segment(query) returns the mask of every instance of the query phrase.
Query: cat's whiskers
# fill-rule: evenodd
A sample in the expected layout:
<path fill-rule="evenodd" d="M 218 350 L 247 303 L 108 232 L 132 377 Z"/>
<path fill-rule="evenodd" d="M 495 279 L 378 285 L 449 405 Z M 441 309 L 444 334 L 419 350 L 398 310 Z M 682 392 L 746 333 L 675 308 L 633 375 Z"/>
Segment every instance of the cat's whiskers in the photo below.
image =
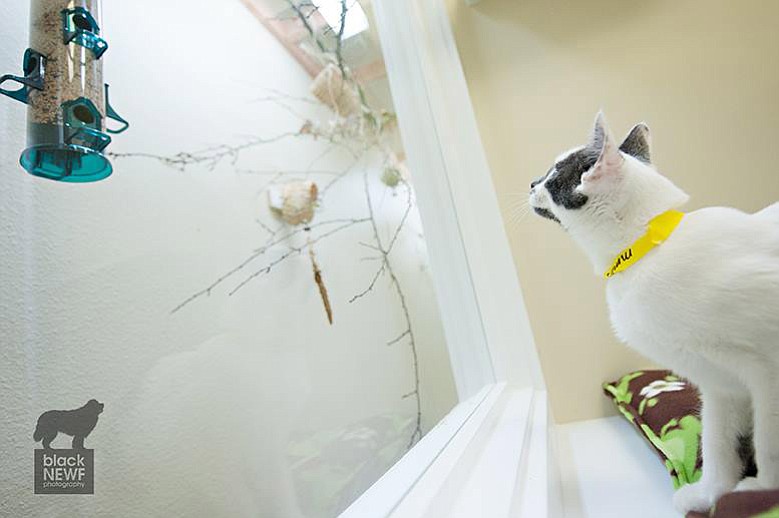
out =
<path fill-rule="evenodd" d="M 518 227 L 519 225 L 531 211 L 531 207 L 527 204 L 522 209 L 517 211 L 510 222 L 511 227 Z"/>
<path fill-rule="evenodd" d="M 509 202 L 506 208 L 505 219 L 510 229 L 516 228 L 527 215 L 531 209 L 528 196 L 526 192 L 520 193 L 504 193 L 504 195 L 514 197 Z"/>

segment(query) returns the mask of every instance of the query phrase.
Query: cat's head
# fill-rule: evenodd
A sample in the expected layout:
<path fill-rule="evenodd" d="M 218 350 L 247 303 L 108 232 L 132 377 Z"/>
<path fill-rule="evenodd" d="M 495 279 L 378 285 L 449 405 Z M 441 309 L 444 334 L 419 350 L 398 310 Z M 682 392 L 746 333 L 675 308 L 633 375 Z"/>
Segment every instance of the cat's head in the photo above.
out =
<path fill-rule="evenodd" d="M 559 156 L 544 176 L 532 182 L 530 192 L 530 205 L 538 215 L 560 223 L 564 228 L 574 231 L 579 229 L 602 226 L 606 222 L 620 221 L 638 210 L 661 212 L 682 204 L 687 200 L 687 195 L 658 173 L 651 164 L 649 127 L 643 123 L 635 124 L 620 145 L 613 138 L 602 113 L 598 113 L 589 141 L 583 146 L 572 149 Z"/>

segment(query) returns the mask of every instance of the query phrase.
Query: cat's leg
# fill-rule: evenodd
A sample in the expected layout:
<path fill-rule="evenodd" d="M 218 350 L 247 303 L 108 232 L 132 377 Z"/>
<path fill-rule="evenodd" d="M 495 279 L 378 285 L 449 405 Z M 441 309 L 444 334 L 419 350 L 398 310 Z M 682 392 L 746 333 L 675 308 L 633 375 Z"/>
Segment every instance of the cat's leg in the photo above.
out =
<path fill-rule="evenodd" d="M 714 390 L 708 391 L 702 388 L 702 439 L 703 473 L 699 482 L 683 486 L 674 494 L 674 506 L 682 513 L 693 511 L 707 512 L 721 495 L 732 490 L 737 485 L 743 470 L 743 463 L 738 452 L 739 436 L 748 431 L 751 418 L 749 401 L 745 397 Z"/>
<path fill-rule="evenodd" d="M 752 395 L 754 419 L 754 439 L 755 458 L 758 472 L 753 489 L 774 489 L 779 488 L 779 380 L 776 373 L 773 369 L 766 369 L 753 378 L 752 388 Z"/>
<path fill-rule="evenodd" d="M 736 487 L 734 491 L 753 491 L 762 490 L 763 488 L 759 483 L 757 477 L 750 476 L 742 479 Z"/>

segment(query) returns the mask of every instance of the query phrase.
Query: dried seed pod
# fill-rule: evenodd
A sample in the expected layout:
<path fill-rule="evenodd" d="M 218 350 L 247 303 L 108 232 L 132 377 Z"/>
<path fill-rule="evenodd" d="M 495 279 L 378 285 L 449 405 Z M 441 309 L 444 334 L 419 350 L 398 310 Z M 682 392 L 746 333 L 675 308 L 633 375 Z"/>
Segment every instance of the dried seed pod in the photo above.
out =
<path fill-rule="evenodd" d="M 333 312 L 327 289 L 324 283 L 322 273 L 317 263 L 313 247 L 309 239 L 308 247 L 309 245 L 309 257 L 312 265 L 312 269 L 314 276 L 314 281 L 318 288 L 329 324 L 333 325 Z"/>
<path fill-rule="evenodd" d="M 309 181 L 295 181 L 272 186 L 268 189 L 269 205 L 272 211 L 284 221 L 291 225 L 297 225 L 309 223 L 313 218 L 318 196 L 318 189 L 316 183 Z"/>
<path fill-rule="evenodd" d="M 358 94 L 350 83 L 344 79 L 343 75 L 339 67 L 331 63 L 326 66 L 316 77 L 311 86 L 311 92 L 317 99 L 341 116 L 346 117 L 355 113 L 359 110 L 361 105 Z"/>

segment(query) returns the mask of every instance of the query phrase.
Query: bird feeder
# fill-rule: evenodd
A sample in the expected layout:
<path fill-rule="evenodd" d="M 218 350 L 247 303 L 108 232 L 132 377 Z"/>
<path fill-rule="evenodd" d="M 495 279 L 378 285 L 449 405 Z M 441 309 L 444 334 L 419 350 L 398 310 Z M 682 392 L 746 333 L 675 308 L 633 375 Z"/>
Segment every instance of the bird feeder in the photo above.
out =
<path fill-rule="evenodd" d="M 21 154 L 20 163 L 31 175 L 66 182 L 90 182 L 103 179 L 111 174 L 113 168 L 103 152 L 112 140 L 109 134 L 122 133 L 130 124 L 113 110 L 108 100 L 108 85 L 103 82 L 103 57 L 108 47 L 100 28 L 100 0 L 32 0 L 30 14 L 30 47 L 25 51 L 23 61 L 23 76 L 5 75 L 0 78 L 0 93 L 27 104 L 27 146 Z M 2 88 L 3 83 L 15 83 L 20 85 L 15 91 Z M 121 124 L 116 128 L 108 130 L 106 123 L 109 118 Z"/>

